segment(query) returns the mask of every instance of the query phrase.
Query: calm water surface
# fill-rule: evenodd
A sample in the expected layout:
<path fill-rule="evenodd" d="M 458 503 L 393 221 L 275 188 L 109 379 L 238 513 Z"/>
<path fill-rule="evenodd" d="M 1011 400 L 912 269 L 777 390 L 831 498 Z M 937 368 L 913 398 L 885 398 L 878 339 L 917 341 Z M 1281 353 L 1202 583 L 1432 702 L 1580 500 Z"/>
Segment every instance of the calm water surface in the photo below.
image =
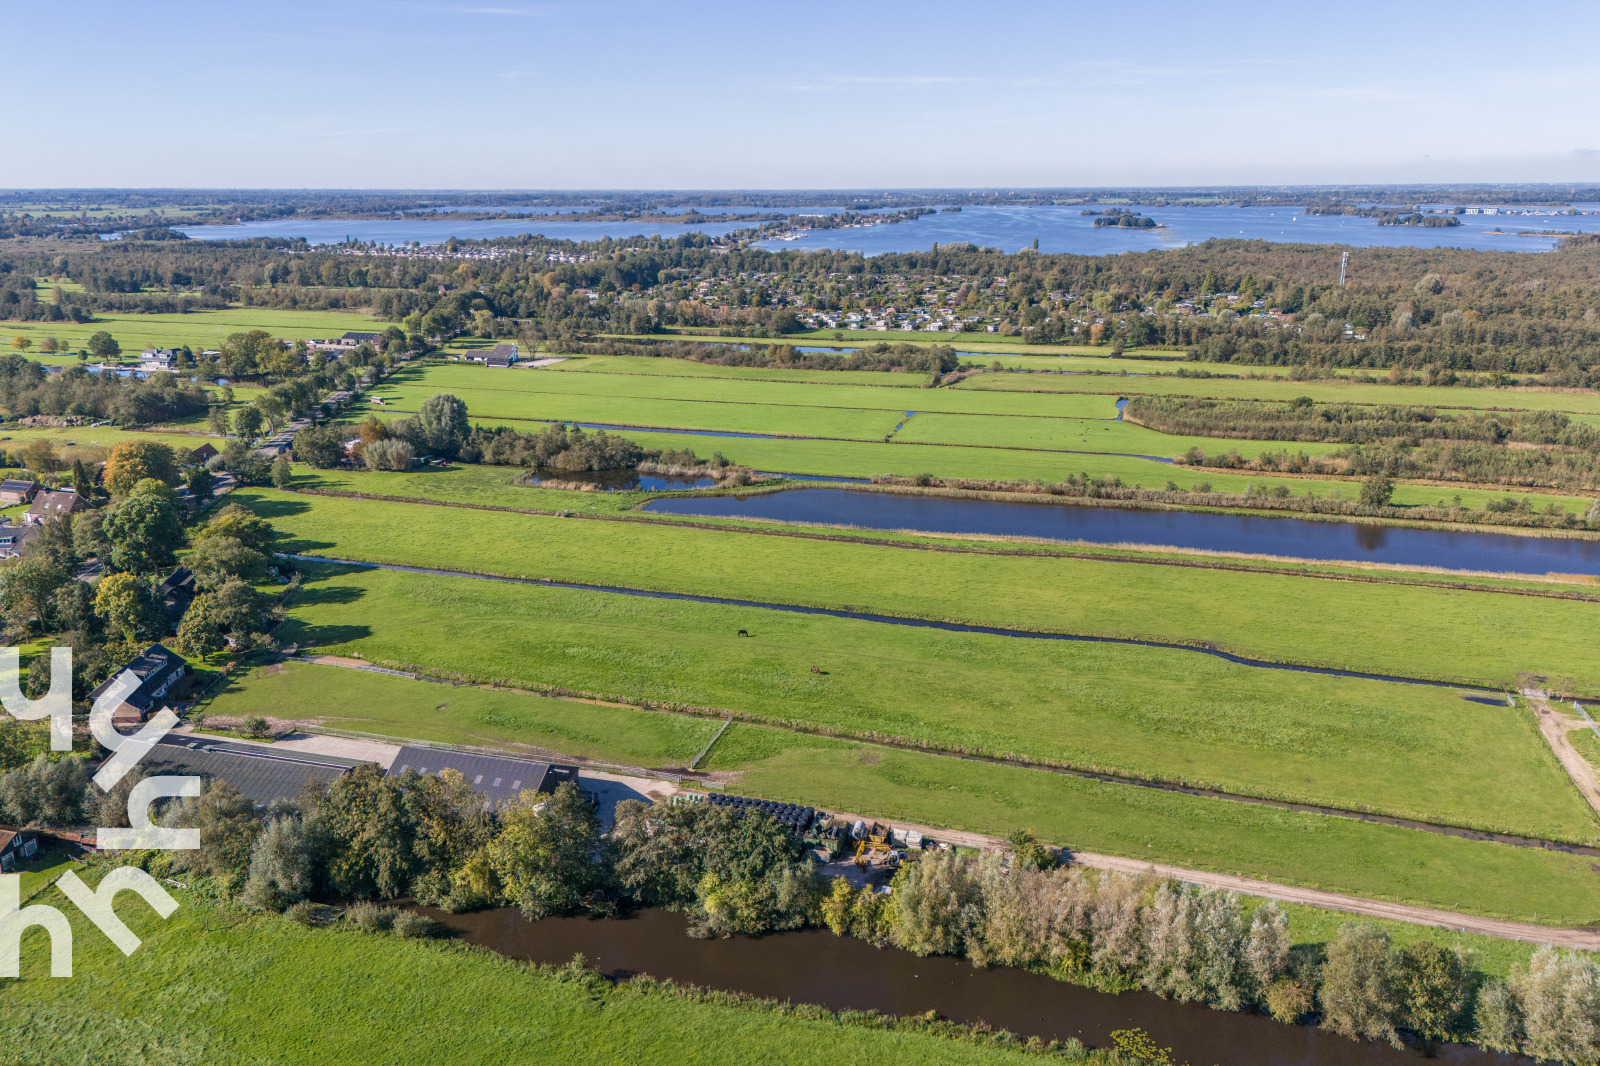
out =
<path fill-rule="evenodd" d="M 764 248 L 835 249 L 859 251 L 868 255 L 929 249 L 935 244 L 969 242 L 1014 253 L 1039 240 L 1039 251 L 1097 255 L 1186 245 L 1221 238 L 1376 247 L 1445 247 L 1547 252 L 1560 238 L 1515 235 L 1519 229 L 1600 232 L 1600 214 L 1550 216 L 1462 215 L 1460 227 L 1436 228 L 1377 225 L 1375 219 L 1351 216 L 1306 216 L 1293 207 L 1140 207 L 1133 209 L 1163 224 L 1163 229 L 1128 229 L 1093 226 L 1094 217 L 1082 215 L 1083 207 L 969 206 L 958 212 L 931 214 L 909 222 L 868 227 L 810 231 L 796 240 L 761 242 Z"/>
<path fill-rule="evenodd" d="M 1516 235 L 1521 229 L 1600 232 L 1600 213 L 1571 216 L 1463 215 L 1460 227 L 1440 228 L 1377 226 L 1374 219 L 1349 216 L 1308 216 L 1291 207 L 1141 207 L 1136 210 L 1164 224 L 1156 230 L 1095 227 L 1083 207 L 968 206 L 957 212 L 940 212 L 903 223 L 812 231 L 795 240 L 762 242 L 768 248 L 857 250 L 867 255 L 929 249 L 934 244 L 969 242 L 1014 253 L 1038 239 L 1040 251 L 1102 254 L 1180 246 L 1215 238 L 1251 238 L 1271 241 L 1397 247 L 1453 247 L 1498 250 L 1545 251 L 1554 247 L 1558 237 Z M 452 237 L 479 239 L 534 234 L 577 241 L 652 235 L 675 236 L 692 229 L 670 223 L 542 221 L 536 218 L 473 221 L 409 217 L 404 219 L 261 220 L 241 224 L 174 227 L 200 239 L 237 239 L 257 237 L 305 238 L 311 245 L 337 243 L 350 239 L 392 245 L 441 243 Z M 716 237 L 754 223 L 705 223 L 692 228 Z M 702 207 L 703 214 L 766 209 Z M 825 213 L 829 208 L 783 209 L 789 213 Z"/>
<path fill-rule="evenodd" d="M 560 965 L 580 951 L 602 972 L 616 979 L 640 974 L 775 999 L 899 1015 L 921 1014 L 929 1010 L 961 1023 L 983 1022 L 1022 1035 L 1053 1039 L 1075 1038 L 1093 1046 L 1107 1046 L 1113 1029 L 1141 1026 L 1161 1045 L 1173 1047 L 1176 1060 L 1202 1066 L 1424 1066 L 1424 1057 L 1415 1052 L 1352 1041 L 1308 1027 L 1287 1027 L 1262 1016 L 1218 1012 L 1137 992 L 1114 996 L 1068 985 L 1040 975 L 1006 969 L 979 970 L 966 961 L 947 957 L 924 958 L 816 929 L 762 937 L 704 941 L 688 938 L 683 915 L 650 909 L 624 920 L 549 919 L 531 923 L 511 908 L 459 915 L 419 908 L 456 932 L 464 940 L 519 959 Z M 1432 1059 L 1447 1066 L 1487 1066 L 1520 1061 L 1451 1044 Z"/>
<path fill-rule="evenodd" d="M 651 512 L 712 517 L 740 517 L 861 527 L 871 529 L 1022 536 L 1106 544 L 1127 543 L 1336 561 L 1366 561 L 1500 572 L 1600 574 L 1600 542 L 1488 533 L 1405 528 L 1371 524 L 1172 511 L 1145 511 L 1048 503 L 1019 503 L 827 489 L 797 489 L 751 497 L 697 497 L 650 501 L 644 508 Z"/>

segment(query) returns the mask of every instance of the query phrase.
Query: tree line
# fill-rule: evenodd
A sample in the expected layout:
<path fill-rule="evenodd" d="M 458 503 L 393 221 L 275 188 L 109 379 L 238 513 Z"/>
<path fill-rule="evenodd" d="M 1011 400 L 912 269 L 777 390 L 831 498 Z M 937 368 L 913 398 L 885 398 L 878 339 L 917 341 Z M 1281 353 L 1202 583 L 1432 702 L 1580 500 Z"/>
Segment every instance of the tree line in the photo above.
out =
<path fill-rule="evenodd" d="M 888 891 L 820 877 L 801 840 L 765 813 L 705 803 L 619 803 L 610 832 L 574 784 L 563 784 L 551 795 L 528 792 L 495 811 L 456 773 L 387 775 L 370 763 L 264 812 L 223 782 L 211 781 L 200 797 L 168 803 L 161 824 L 201 830 L 198 851 L 119 854 L 160 877 L 178 875 L 246 906 L 298 916 L 320 898 L 345 901 L 348 922 L 424 936 L 430 923 L 375 904 L 406 897 L 454 911 L 513 905 L 531 919 L 580 913 L 605 918 L 638 906 L 660 906 L 687 912 L 692 936 L 756 935 L 811 926 L 924 955 L 962 955 L 981 965 L 1026 968 L 1112 992 L 1136 989 L 1228 1011 L 1259 1011 L 1287 1024 L 1313 1022 L 1344 1036 L 1402 1044 L 1405 1033 L 1427 1045 L 1456 1040 L 1562 1062 L 1591 1063 L 1600 1052 L 1600 969 L 1589 957 L 1541 948 L 1506 980 L 1483 977 L 1470 953 L 1424 940 L 1400 946 L 1370 922 L 1347 921 L 1326 944 L 1293 944 L 1285 915 L 1270 901 L 1253 906 L 1236 893 L 1063 864 L 1027 832 L 1014 834 L 1009 852 L 973 856 L 948 849 L 914 854 L 894 875 Z M 87 789 L 87 771 L 72 756 L 53 764 L 44 759 L 0 777 L 0 806 L 12 815 L 38 814 L 117 825 L 127 806 Z"/>

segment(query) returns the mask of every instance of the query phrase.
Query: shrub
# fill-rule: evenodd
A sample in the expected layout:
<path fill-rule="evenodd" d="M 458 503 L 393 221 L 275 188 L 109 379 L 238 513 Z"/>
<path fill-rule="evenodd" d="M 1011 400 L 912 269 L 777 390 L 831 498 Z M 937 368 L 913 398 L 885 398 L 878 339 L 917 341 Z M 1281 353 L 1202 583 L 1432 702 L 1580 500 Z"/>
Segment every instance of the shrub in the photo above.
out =
<path fill-rule="evenodd" d="M 1396 1029 L 1401 1016 L 1400 998 L 1395 987 L 1395 963 L 1387 935 L 1371 923 L 1349 923 L 1341 927 L 1334 941 L 1329 945 L 1320 995 L 1325 1027 L 1350 1038 L 1384 1040 L 1398 1048 L 1401 1044 Z"/>
<path fill-rule="evenodd" d="M 267 719 L 261 716 L 253 716 L 246 719 L 241 726 L 241 732 L 248 737 L 258 739 L 265 738 L 271 734 L 271 726 Z"/>
<path fill-rule="evenodd" d="M 397 912 L 391 908 L 382 907 L 370 901 L 360 901 L 346 909 L 342 917 L 345 922 L 365 932 L 374 933 L 388 931 L 395 926 Z"/>
<path fill-rule="evenodd" d="M 307 900 L 301 900 L 288 908 L 284 913 L 286 918 L 301 925 L 310 926 L 318 924 L 318 909 L 317 905 Z"/>
<path fill-rule="evenodd" d="M 1275 1020 L 1284 1024 L 1298 1024 L 1314 1007 L 1313 989 L 1309 983 L 1295 978 L 1283 978 L 1272 983 L 1266 990 L 1265 1001 L 1269 1015 Z"/>
<path fill-rule="evenodd" d="M 370 470 L 406 471 L 411 468 L 414 456 L 414 450 L 411 444 L 405 440 L 392 439 L 370 443 L 363 451 L 364 461 Z"/>
<path fill-rule="evenodd" d="M 424 939 L 436 937 L 442 932 L 442 927 L 435 921 L 423 915 L 408 911 L 400 911 L 393 916 L 392 929 L 395 935 L 404 939 Z"/>

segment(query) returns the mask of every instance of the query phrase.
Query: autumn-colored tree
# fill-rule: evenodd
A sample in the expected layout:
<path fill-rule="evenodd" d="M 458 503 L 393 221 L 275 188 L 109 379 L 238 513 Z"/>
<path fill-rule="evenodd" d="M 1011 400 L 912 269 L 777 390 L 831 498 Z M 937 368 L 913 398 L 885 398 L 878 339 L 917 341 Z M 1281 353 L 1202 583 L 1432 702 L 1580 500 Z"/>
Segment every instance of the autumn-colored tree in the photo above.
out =
<path fill-rule="evenodd" d="M 177 463 L 173 449 L 167 444 L 157 441 L 122 441 L 113 447 L 107 461 L 103 484 L 115 496 L 128 496 L 139 481 L 149 478 L 154 478 L 170 486 L 179 483 Z"/>

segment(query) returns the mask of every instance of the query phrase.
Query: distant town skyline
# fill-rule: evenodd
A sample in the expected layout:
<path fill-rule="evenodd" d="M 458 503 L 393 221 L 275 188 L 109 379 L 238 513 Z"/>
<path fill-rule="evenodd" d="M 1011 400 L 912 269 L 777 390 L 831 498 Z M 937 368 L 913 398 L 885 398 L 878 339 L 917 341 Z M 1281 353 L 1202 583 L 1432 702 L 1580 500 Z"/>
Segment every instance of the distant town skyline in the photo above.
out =
<path fill-rule="evenodd" d="M 1562 2 L 1514 11 L 1485 3 L 1208 8 L 1147 0 L 1110 7 L 1077 3 L 814 5 L 786 11 L 726 3 L 554 3 L 363 0 L 285 1 L 266 11 L 216 3 L 34 5 L 0 0 L 10 39 L 8 104 L 0 121 L 0 187 L 730 188 L 818 188 L 1600 181 L 1600 73 L 1592 57 L 1600 6 Z"/>

